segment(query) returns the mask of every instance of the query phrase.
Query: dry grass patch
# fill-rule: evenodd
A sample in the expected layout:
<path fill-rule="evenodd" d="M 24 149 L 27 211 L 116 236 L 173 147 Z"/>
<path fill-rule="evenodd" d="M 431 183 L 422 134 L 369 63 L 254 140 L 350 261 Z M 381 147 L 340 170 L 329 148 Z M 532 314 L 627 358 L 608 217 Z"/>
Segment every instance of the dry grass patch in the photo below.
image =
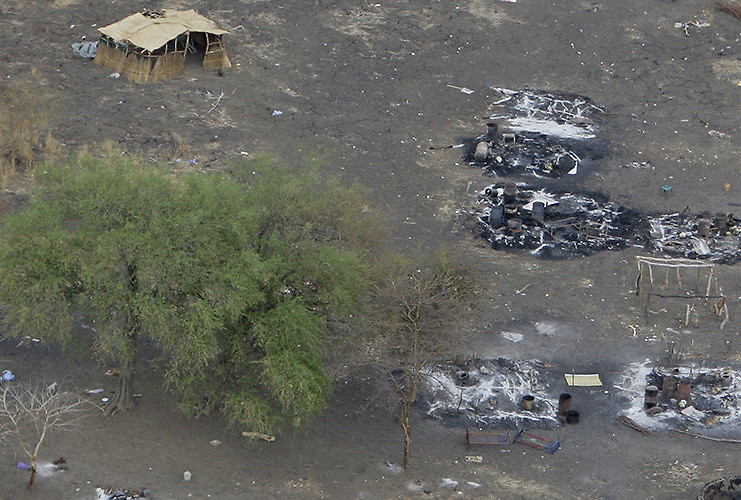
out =
<path fill-rule="evenodd" d="M 50 135 L 49 128 L 54 112 L 55 96 L 39 82 L 37 73 L 32 69 L 30 77 L 11 80 L 0 87 L 0 189 L 5 189 L 16 176 L 28 172 L 37 160 L 50 160 L 61 152 L 61 145 Z"/>

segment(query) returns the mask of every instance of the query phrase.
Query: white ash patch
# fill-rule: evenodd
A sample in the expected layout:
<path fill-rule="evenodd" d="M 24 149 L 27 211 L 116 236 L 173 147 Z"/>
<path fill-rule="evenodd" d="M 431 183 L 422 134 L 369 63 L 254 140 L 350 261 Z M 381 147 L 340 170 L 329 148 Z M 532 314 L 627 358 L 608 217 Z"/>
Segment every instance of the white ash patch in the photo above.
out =
<path fill-rule="evenodd" d="M 557 415 L 557 400 L 552 397 L 552 391 L 544 376 L 545 372 L 544 366 L 538 360 L 510 360 L 503 358 L 496 359 L 475 359 L 459 365 L 450 364 L 434 366 L 427 373 L 428 387 L 431 394 L 428 411 L 429 415 L 453 424 L 476 425 L 481 427 L 502 426 L 513 428 L 526 424 L 530 427 L 551 428 L 560 425 Z M 532 395 L 535 399 L 533 410 L 522 410 L 521 401 L 524 395 Z"/>
<path fill-rule="evenodd" d="M 735 369 L 721 366 L 715 367 L 688 365 L 670 369 L 655 365 L 649 360 L 630 364 L 623 374 L 623 382 L 614 386 L 623 392 L 628 401 L 628 407 L 619 412 L 642 426 L 652 430 L 664 430 L 672 428 L 689 429 L 706 434 L 721 435 L 741 429 L 741 372 Z M 672 376 L 678 380 L 684 378 L 692 380 L 689 400 L 680 400 L 676 395 L 667 400 L 661 390 L 663 376 Z M 663 410 L 655 414 L 648 414 L 644 408 L 645 402 L 645 389 L 647 385 L 654 385 L 660 389 L 657 406 Z M 695 408 L 689 412 L 686 408 Z"/>

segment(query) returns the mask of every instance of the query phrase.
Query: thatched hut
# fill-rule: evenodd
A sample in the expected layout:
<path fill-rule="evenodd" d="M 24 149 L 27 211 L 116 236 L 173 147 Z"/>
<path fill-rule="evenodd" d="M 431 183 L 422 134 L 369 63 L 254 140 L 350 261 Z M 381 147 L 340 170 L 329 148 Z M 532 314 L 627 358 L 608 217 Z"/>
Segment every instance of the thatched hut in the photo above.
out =
<path fill-rule="evenodd" d="M 115 71 L 138 83 L 156 83 L 173 77 L 183 72 L 187 53 L 192 52 L 203 53 L 203 68 L 208 69 L 223 69 L 231 67 L 221 36 L 229 32 L 217 27 L 215 23 L 192 10 L 182 11 L 169 10 L 153 11 L 145 9 L 122 20 L 99 29 L 100 40 L 94 61 Z"/>

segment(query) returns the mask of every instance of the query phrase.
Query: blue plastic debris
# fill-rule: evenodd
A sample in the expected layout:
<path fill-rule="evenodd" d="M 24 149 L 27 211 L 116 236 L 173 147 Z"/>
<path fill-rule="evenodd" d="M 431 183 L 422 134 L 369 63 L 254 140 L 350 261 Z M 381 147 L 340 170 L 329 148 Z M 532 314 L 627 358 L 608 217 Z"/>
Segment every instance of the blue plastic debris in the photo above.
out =
<path fill-rule="evenodd" d="M 15 380 L 15 377 L 13 373 L 9 370 L 4 370 L 2 373 L 2 381 L 11 381 Z"/>

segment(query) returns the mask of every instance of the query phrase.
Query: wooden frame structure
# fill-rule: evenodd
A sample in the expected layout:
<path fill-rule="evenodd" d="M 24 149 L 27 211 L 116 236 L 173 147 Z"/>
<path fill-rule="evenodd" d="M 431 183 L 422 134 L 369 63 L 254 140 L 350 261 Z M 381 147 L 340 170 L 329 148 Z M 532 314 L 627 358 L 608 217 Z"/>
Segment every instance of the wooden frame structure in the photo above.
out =
<path fill-rule="evenodd" d="M 94 62 L 105 66 L 138 83 L 156 83 L 173 77 L 183 72 L 187 55 L 196 46 L 202 48 L 204 55 L 202 64 L 205 69 L 225 69 L 231 67 L 225 48 L 222 37 L 228 31 L 220 29 L 211 21 L 192 10 L 184 11 L 165 10 L 161 11 L 153 11 L 145 9 L 118 22 L 98 29 L 101 34 Z"/>
<path fill-rule="evenodd" d="M 637 256 L 638 274 L 636 281 L 637 293 L 645 315 L 649 312 L 648 308 L 651 296 L 689 300 L 693 303 L 686 305 L 684 324 L 689 325 L 692 315 L 697 321 L 697 312 L 694 306 L 698 301 L 705 304 L 715 315 L 723 317 L 720 327 L 722 329 L 729 320 L 727 301 L 715 273 L 715 264 L 706 262 L 688 259 L 673 259 Z M 685 289 L 682 283 L 681 270 L 689 270 L 697 271 L 692 289 Z M 672 278 L 676 278 L 676 285 L 679 292 L 675 294 L 654 292 L 654 287 L 658 286 L 664 289 L 668 289 Z M 665 271 L 663 284 L 657 285 L 656 279 L 661 270 Z"/>

